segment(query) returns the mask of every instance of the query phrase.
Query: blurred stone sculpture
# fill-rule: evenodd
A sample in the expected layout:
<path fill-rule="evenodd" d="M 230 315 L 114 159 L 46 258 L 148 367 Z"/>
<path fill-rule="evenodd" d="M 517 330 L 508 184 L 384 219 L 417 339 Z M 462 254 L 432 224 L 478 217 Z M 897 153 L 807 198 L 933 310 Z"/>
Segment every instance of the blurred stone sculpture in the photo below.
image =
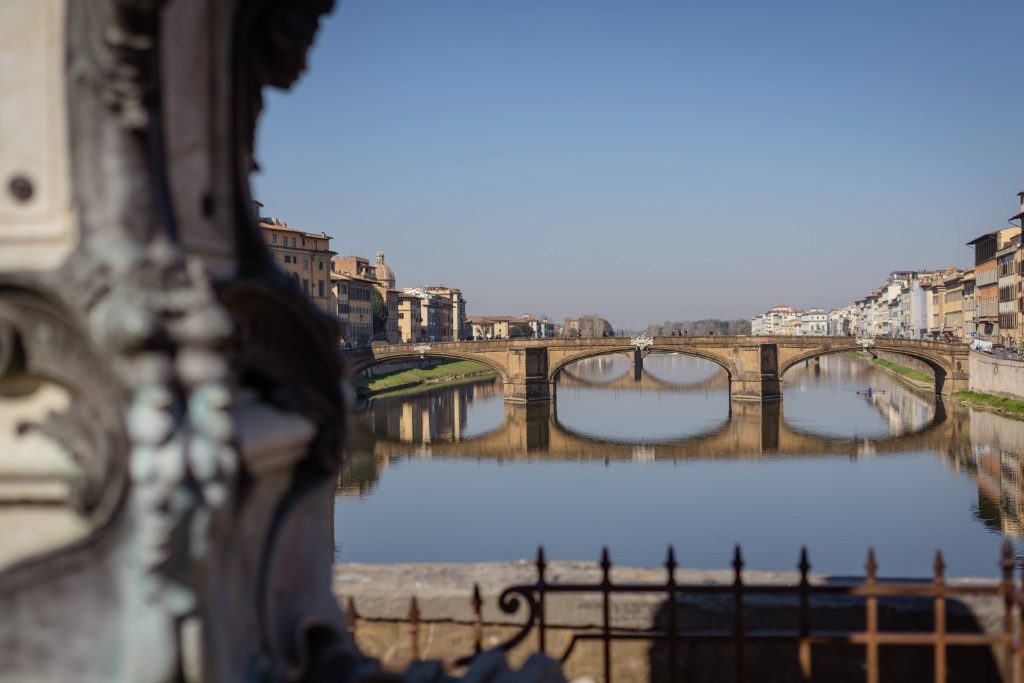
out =
<path fill-rule="evenodd" d="M 0 10 L 0 402 L 0 680 L 148 681 L 351 681 L 382 676 L 354 645 L 330 589 L 329 507 L 345 433 L 345 409 L 335 321 L 316 312 L 273 264 L 258 233 L 249 187 L 253 142 L 264 85 L 287 88 L 299 77 L 320 19 L 334 0 L 4 0 Z M 510 675 L 497 653 L 475 663 L 470 681 Z M 557 666 L 536 658 L 514 679 L 559 680 Z M 437 666 L 425 664 L 396 677 L 419 681 L 444 678 Z"/>

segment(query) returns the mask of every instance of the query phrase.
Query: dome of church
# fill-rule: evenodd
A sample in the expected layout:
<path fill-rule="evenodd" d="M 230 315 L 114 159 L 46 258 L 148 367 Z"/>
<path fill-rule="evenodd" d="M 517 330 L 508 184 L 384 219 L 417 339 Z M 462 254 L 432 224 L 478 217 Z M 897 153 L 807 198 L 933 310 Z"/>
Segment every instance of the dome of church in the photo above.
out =
<path fill-rule="evenodd" d="M 376 258 L 375 271 L 377 280 L 382 283 L 386 283 L 388 287 L 393 289 L 395 286 L 395 276 L 391 268 L 384 263 L 384 251 L 377 251 Z"/>

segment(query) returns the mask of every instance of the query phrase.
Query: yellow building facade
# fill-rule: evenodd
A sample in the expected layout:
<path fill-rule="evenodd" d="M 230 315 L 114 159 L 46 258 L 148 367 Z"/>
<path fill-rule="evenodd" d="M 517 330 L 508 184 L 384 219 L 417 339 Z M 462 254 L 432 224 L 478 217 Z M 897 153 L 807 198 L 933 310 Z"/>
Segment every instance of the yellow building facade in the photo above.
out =
<path fill-rule="evenodd" d="M 264 240 L 275 264 L 291 278 L 294 283 L 313 304 L 317 309 L 335 316 L 337 309 L 337 301 L 333 293 L 331 277 L 331 259 L 334 254 L 330 248 L 330 237 L 323 233 L 310 233 L 292 228 L 276 219 L 263 219 L 260 224 Z"/>
<path fill-rule="evenodd" d="M 397 321 L 400 341 L 404 343 L 416 343 L 422 341 L 421 302 L 420 297 L 397 292 Z"/>

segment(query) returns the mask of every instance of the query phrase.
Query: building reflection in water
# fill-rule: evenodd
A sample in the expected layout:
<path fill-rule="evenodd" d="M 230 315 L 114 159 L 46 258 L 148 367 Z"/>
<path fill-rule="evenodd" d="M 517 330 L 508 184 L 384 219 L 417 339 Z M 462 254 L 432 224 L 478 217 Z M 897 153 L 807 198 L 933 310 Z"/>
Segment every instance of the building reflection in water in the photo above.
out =
<path fill-rule="evenodd" d="M 677 439 L 643 442 L 595 437 L 561 423 L 557 404 L 520 405 L 504 404 L 500 384 L 492 380 L 372 401 L 357 415 L 354 442 L 339 483 L 341 496 L 365 496 L 371 493 L 384 470 L 402 459 L 439 457 L 508 460 L 541 459 L 652 462 L 663 459 L 751 459 L 820 455 L 845 455 L 852 458 L 931 451 L 947 462 L 955 473 L 973 478 L 979 491 L 974 516 L 991 531 L 1017 538 L 1024 536 L 1024 479 L 1021 472 L 1021 455 L 1024 451 L 1024 422 L 946 402 L 937 403 L 928 391 L 915 391 L 864 362 L 828 357 L 792 369 L 784 376 L 786 397 L 782 405 L 728 404 L 726 376 L 712 368 L 693 372 L 692 359 L 668 359 L 634 386 L 638 391 L 669 392 L 666 382 L 677 381 L 679 393 L 703 386 L 704 396 L 723 396 L 723 419 L 704 432 Z M 634 381 L 625 358 L 601 357 L 576 364 L 563 380 L 562 391 L 601 391 L 590 383 L 612 383 L 616 392 Z M 837 429 L 835 420 L 816 420 L 814 411 L 824 403 L 819 392 L 833 390 L 843 401 L 868 407 L 876 425 L 871 437 L 827 434 Z M 672 370 L 673 364 L 686 370 L 690 382 Z"/>
<path fill-rule="evenodd" d="M 494 378 L 475 383 L 434 389 L 419 393 L 369 402 L 360 405 L 354 422 L 355 430 L 350 451 L 347 455 L 339 481 L 339 492 L 346 496 L 363 496 L 370 493 L 384 470 L 391 464 L 392 455 L 389 449 L 377 448 L 379 440 L 393 441 L 407 445 L 406 457 L 431 458 L 430 444 L 438 442 L 460 443 L 465 435 L 473 436 L 467 430 L 470 408 L 476 402 L 503 403 L 502 387 Z"/>
<path fill-rule="evenodd" d="M 991 530 L 1017 539 L 1024 537 L 1024 494 L 1020 460 L 1024 452 L 1024 422 L 1008 419 L 989 412 L 972 410 L 957 416 L 962 423 L 961 430 L 969 433 L 969 438 L 952 440 L 942 452 L 955 472 L 968 475 L 977 481 L 978 498 L 974 513 L 978 520 Z"/>

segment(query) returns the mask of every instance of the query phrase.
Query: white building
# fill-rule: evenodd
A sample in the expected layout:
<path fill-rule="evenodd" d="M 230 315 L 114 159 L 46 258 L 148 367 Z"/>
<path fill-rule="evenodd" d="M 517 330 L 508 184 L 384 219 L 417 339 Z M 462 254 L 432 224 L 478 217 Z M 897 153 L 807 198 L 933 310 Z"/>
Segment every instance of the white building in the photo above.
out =
<path fill-rule="evenodd" d="M 802 336 L 827 336 L 829 327 L 828 324 L 828 315 L 820 308 L 815 308 L 802 313 L 800 317 L 800 322 L 798 334 Z"/>
<path fill-rule="evenodd" d="M 774 307 L 765 313 L 764 329 L 766 335 L 792 335 L 798 332 L 801 310 L 787 305 L 781 305 Z"/>

